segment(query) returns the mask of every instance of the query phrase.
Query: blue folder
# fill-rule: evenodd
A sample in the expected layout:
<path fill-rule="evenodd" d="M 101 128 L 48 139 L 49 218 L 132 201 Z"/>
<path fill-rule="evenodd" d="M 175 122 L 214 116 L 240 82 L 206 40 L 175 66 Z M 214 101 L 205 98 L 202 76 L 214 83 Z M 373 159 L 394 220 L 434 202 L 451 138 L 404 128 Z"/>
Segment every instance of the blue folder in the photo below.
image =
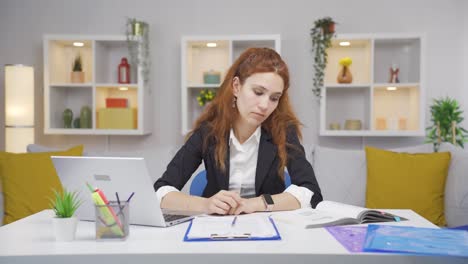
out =
<path fill-rule="evenodd" d="M 402 226 L 368 225 L 367 234 L 363 249 L 369 252 L 380 252 L 416 254 L 444 256 L 449 256 L 468 257 L 468 232 L 461 230 L 457 230 L 430 228 L 425 228 Z"/>
<path fill-rule="evenodd" d="M 192 227 L 193 221 L 193 219 L 191 220 L 184 236 L 184 241 L 187 242 L 195 242 L 218 241 L 243 241 L 266 240 L 281 240 L 281 237 L 275 224 L 274 220 L 270 217 L 268 217 L 268 218 L 274 229 L 276 233 L 275 235 L 267 237 L 257 237 L 245 234 L 243 235 L 221 235 L 213 234 L 209 237 L 199 238 L 189 238 L 188 236 Z"/>

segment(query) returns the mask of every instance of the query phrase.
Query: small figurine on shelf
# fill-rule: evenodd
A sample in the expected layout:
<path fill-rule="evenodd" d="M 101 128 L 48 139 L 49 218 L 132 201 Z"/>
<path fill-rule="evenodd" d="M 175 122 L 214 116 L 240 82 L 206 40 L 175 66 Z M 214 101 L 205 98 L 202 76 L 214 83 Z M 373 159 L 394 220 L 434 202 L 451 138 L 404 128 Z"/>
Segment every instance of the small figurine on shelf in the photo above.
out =
<path fill-rule="evenodd" d="M 390 74 L 389 83 L 398 83 L 400 82 L 398 77 L 399 71 L 398 65 L 393 63 L 390 69 Z"/>
<path fill-rule="evenodd" d="M 118 66 L 118 83 L 125 84 L 129 84 L 130 82 L 130 65 L 129 65 L 126 57 L 121 58 L 121 62 Z"/>
<path fill-rule="evenodd" d="M 213 100 L 216 95 L 216 93 L 211 90 L 205 89 L 202 89 L 197 97 L 197 99 L 199 106 L 203 106 L 207 104 L 208 103 Z"/>
<path fill-rule="evenodd" d="M 72 64 L 72 69 L 71 76 L 70 78 L 72 83 L 83 83 L 84 81 L 84 74 L 82 66 L 82 59 L 80 54 L 78 54 L 75 58 Z"/>
<path fill-rule="evenodd" d="M 337 82 L 340 83 L 351 83 L 353 79 L 352 75 L 349 69 L 349 67 L 352 63 L 352 59 L 349 57 L 345 57 L 341 59 L 340 58 L 339 63 L 342 67 L 337 77 Z"/>

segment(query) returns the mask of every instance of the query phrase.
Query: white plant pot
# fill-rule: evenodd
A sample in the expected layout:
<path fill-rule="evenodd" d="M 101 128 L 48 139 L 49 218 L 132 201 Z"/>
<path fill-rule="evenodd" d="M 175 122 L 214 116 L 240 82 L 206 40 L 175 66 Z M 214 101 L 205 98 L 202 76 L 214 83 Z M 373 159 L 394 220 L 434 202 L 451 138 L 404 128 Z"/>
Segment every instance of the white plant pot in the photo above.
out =
<path fill-rule="evenodd" d="M 56 241 L 71 241 L 75 239 L 75 235 L 77 226 L 78 219 L 76 217 L 66 218 L 61 218 L 55 217 L 52 219 L 53 225 L 54 233 Z"/>

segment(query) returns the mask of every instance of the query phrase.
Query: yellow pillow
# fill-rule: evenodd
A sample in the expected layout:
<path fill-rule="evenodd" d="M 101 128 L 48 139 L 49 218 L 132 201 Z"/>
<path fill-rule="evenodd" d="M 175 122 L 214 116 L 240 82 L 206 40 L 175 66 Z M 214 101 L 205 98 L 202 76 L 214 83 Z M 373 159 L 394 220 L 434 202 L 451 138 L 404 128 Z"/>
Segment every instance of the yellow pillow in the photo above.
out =
<path fill-rule="evenodd" d="M 3 152 L 0 153 L 0 178 L 3 184 L 4 200 L 4 216 L 3 223 L 7 224 L 43 210 L 49 208 L 49 197 L 53 198 L 53 193 L 52 189 L 61 190 L 62 187 L 52 162 L 49 156 L 81 156 L 83 151 L 83 146 L 81 145 L 62 152 L 22 153 L 18 154 Z"/>
<path fill-rule="evenodd" d="M 411 209 L 435 224 L 441 226 L 446 226 L 444 211 L 444 196 L 445 184 L 450 162 L 451 156 L 450 152 L 434 153 L 421 153 L 413 154 L 392 152 L 366 146 L 367 172 L 366 203 L 367 208 Z"/>

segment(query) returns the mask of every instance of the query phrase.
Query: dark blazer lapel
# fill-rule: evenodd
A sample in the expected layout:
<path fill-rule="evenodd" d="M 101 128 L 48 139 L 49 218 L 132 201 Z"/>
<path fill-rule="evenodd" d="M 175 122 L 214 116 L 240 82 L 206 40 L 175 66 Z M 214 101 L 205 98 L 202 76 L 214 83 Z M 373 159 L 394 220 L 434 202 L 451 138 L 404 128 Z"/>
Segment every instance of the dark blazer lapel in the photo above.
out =
<path fill-rule="evenodd" d="M 277 153 L 277 147 L 273 144 L 271 135 L 262 129 L 262 131 L 259 146 L 257 165 L 255 182 L 255 186 L 256 194 L 258 194 L 261 186 L 268 172 Z"/>
<path fill-rule="evenodd" d="M 215 146 L 216 145 L 212 144 L 208 147 L 208 152 L 211 157 L 216 173 L 216 175 L 215 176 L 220 190 L 228 190 L 229 186 L 229 180 L 230 174 L 229 176 L 230 166 L 230 154 L 229 137 L 227 140 L 227 148 L 225 162 L 226 170 L 224 173 L 221 169 L 216 163 L 215 154 L 216 156 L 215 150 Z"/>

